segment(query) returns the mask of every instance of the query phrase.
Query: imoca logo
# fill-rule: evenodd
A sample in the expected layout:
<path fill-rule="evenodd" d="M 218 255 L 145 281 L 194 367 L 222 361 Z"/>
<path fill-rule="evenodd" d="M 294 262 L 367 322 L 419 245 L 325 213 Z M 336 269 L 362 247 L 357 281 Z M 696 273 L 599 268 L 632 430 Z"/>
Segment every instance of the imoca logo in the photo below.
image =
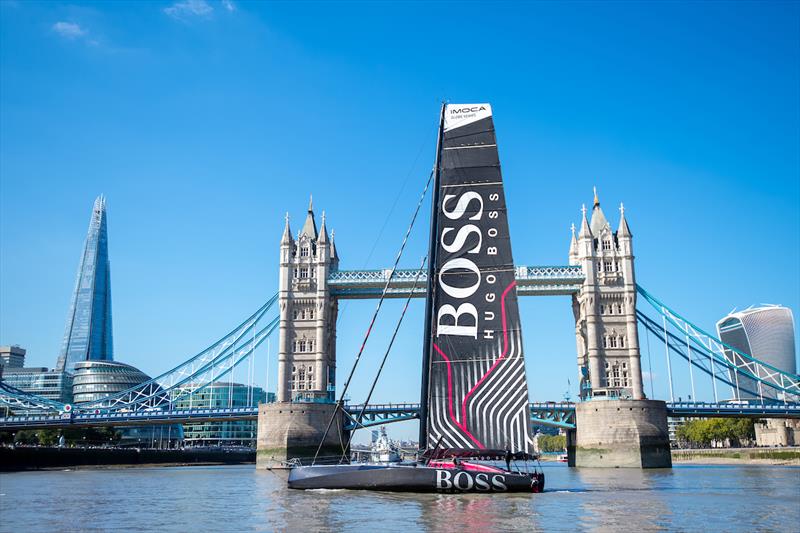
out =
<path fill-rule="evenodd" d="M 460 108 L 455 108 L 451 109 L 451 114 L 456 114 L 473 113 L 481 111 L 486 110 L 486 106 L 476 106 L 472 107 Z"/>

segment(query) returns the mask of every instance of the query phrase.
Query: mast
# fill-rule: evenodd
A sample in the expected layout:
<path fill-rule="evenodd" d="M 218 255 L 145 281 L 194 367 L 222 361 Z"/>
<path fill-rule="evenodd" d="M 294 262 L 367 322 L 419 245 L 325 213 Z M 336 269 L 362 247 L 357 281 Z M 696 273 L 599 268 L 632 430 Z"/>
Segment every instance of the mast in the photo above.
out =
<path fill-rule="evenodd" d="M 428 258 L 425 319 L 424 317 L 424 337 L 420 402 L 419 449 L 427 449 L 427 421 L 428 417 L 429 369 L 431 356 L 432 338 L 432 323 L 433 301 L 435 282 L 436 253 L 438 246 L 437 239 L 439 195 L 440 191 L 440 171 L 441 151 L 446 103 L 442 102 L 440 114 L 440 120 L 438 133 L 434 172 L 434 180 L 431 207 L 430 232 Z"/>

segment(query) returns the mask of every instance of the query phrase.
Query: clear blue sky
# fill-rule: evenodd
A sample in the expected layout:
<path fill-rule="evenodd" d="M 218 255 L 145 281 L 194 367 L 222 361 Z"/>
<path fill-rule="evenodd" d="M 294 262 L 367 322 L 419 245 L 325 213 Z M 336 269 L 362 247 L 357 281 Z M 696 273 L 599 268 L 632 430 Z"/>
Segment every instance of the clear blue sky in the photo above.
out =
<path fill-rule="evenodd" d="M 596 184 L 607 215 L 615 226 L 622 200 L 633 232 L 639 283 L 708 330 L 730 309 L 765 302 L 788 305 L 800 318 L 800 5 L 791 2 L 412 4 L 255 3 L 193 0 L 173 2 L 0 2 L 0 344 L 17 343 L 29 349 L 29 365 L 54 365 L 92 203 L 100 192 L 108 195 L 116 358 L 156 375 L 206 346 L 247 316 L 276 290 L 278 247 L 286 209 L 298 229 L 310 194 L 335 230 L 343 268 L 389 267 L 432 162 L 439 101 L 493 103 L 507 193 L 515 259 L 518 264 L 565 264 L 570 230 Z M 521 304 L 532 399 L 560 399 L 576 372 L 572 316 L 568 297 L 524 299 Z M 414 304 L 375 400 L 415 400 L 419 381 L 422 304 Z M 375 302 L 347 302 L 339 326 L 339 375 L 349 368 Z M 351 397 L 362 399 L 400 308 L 394 301 L 382 316 Z M 402 264 L 416 266 L 425 249 L 427 209 Z M 665 397 L 665 384 L 656 380 L 656 397 Z"/>

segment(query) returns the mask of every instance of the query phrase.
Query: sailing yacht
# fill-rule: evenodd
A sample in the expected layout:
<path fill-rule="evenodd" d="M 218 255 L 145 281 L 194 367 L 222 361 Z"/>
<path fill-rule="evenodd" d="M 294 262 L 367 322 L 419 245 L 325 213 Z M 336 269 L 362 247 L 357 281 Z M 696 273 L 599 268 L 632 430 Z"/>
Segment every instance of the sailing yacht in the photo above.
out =
<path fill-rule="evenodd" d="M 539 458 L 531 453 L 530 426 L 522 337 L 504 191 L 490 104 L 443 104 L 440 117 L 434 180 L 426 304 L 420 419 L 420 454 L 417 463 L 295 466 L 289 474 L 288 487 L 299 489 L 335 488 L 419 492 L 542 492 L 545 475 L 537 468 L 528 471 L 527 464 Z M 511 466 L 522 460 L 524 469 Z"/>

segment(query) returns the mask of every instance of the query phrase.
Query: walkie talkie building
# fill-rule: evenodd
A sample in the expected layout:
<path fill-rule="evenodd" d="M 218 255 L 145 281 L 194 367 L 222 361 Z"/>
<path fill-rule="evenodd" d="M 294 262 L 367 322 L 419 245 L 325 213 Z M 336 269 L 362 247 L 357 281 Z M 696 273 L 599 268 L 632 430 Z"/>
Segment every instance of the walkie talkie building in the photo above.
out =
<path fill-rule="evenodd" d="M 743 353 L 770 365 L 784 372 L 796 374 L 794 321 L 790 308 L 769 305 L 733 312 L 719 321 L 717 325 L 718 336 L 727 345 Z M 734 384 L 734 396 L 738 401 L 759 398 L 782 399 L 777 392 L 768 387 L 760 387 L 756 381 L 746 377 L 740 377 L 731 372 L 731 379 Z M 726 357 L 732 361 L 736 360 L 730 350 L 725 350 Z"/>
<path fill-rule="evenodd" d="M 95 200 L 90 222 L 67 319 L 65 333 L 56 368 L 61 371 L 73 372 L 75 364 L 82 361 L 100 360 L 113 361 L 113 347 L 110 276 L 110 265 L 108 255 L 108 241 L 105 198 L 101 195 Z"/>

